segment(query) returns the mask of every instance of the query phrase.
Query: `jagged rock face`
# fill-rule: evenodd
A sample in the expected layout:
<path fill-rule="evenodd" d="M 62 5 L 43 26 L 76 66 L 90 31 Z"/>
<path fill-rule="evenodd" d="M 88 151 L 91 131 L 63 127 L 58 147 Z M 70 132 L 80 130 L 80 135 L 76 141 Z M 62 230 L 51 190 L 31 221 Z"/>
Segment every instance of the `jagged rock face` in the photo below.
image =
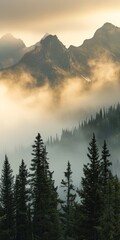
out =
<path fill-rule="evenodd" d="M 40 82 L 44 80 L 50 80 L 52 84 L 53 83 L 59 81 L 60 78 L 65 78 L 66 74 L 70 74 L 71 71 L 72 73 L 72 60 L 69 52 L 63 44 L 58 40 L 57 36 L 48 35 L 47 37 L 41 40 L 39 44 L 37 42 L 37 44 L 33 50 L 24 55 L 24 56 L 21 60 L 18 66 L 23 65 L 28 68 L 30 72 L 34 74 L 34 75 L 38 80 Z"/>
<path fill-rule="evenodd" d="M 101 28 L 96 31 L 93 37 L 93 38 L 85 40 L 82 45 L 78 47 L 70 46 L 69 50 L 73 58 L 76 59 L 77 63 L 83 68 L 83 72 L 87 75 L 91 74 L 90 73 L 90 69 L 88 63 L 90 59 L 96 58 L 96 59 L 100 57 L 101 54 L 107 54 L 113 61 L 117 61 L 120 62 L 120 28 L 117 27 L 109 23 L 105 23 Z"/>
<path fill-rule="evenodd" d="M 0 53 L 0 61 L 4 64 L 4 55 L 5 56 L 12 56 L 12 60 L 16 63 L 20 56 L 22 57 L 18 64 L 8 70 L 13 73 L 22 69 L 27 69 L 31 74 L 37 80 L 37 84 L 43 84 L 47 80 L 52 85 L 57 84 L 65 78 L 72 77 L 78 77 L 84 80 L 87 78 L 91 78 L 91 69 L 89 64 L 90 60 L 95 59 L 99 59 L 101 54 L 105 54 L 115 62 L 120 63 L 120 28 L 117 27 L 109 23 L 106 23 L 99 29 L 95 32 L 94 36 L 90 39 L 85 40 L 81 46 L 77 47 L 71 46 L 67 49 L 59 40 L 56 35 L 47 35 L 39 42 L 30 48 L 26 48 L 23 42 L 19 40 L 14 39 L 11 35 L 4 37 L 0 41 L 0 47 L 2 43 L 7 46 L 9 50 L 3 51 L 3 55 Z M 22 55 L 24 51 L 24 56 Z M 1 52 L 1 46 L 0 49 Z"/>

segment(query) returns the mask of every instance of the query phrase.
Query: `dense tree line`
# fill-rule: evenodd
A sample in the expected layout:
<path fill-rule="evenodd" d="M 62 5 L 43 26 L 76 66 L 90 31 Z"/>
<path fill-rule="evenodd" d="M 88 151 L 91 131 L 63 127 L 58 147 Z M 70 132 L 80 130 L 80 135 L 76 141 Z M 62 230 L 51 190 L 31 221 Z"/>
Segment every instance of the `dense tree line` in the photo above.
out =
<path fill-rule="evenodd" d="M 120 104 L 115 105 L 117 106 L 111 106 L 107 109 L 99 109 L 101 110 L 89 118 L 82 122 L 71 130 L 67 129 L 63 129 L 62 132 L 60 140 L 56 134 L 55 138 L 50 137 L 48 140 L 47 144 L 50 145 L 55 145 L 59 144 L 59 146 L 66 146 L 64 145 L 70 146 L 74 143 L 81 142 L 86 139 L 90 139 L 91 136 L 93 132 L 94 132 L 100 143 L 102 143 L 103 139 L 106 139 L 109 144 L 110 146 L 110 143 L 113 147 L 117 147 L 120 140 L 120 133 L 119 135 L 120 129 L 120 120 L 119 122 L 120 116 Z"/>
<path fill-rule="evenodd" d="M 64 175 L 64 179 L 61 180 L 61 188 L 63 189 L 64 195 L 63 199 L 59 199 L 57 188 L 54 183 L 53 174 L 50 170 L 48 161 L 46 148 L 39 132 L 32 147 L 32 157 L 30 170 L 28 170 L 23 159 L 21 163 L 18 174 L 14 177 L 7 155 L 5 158 L 1 175 L 0 188 L 0 240 L 58 240 L 120 240 L 120 182 L 117 176 L 113 176 L 111 169 L 110 154 L 105 140 L 100 154 L 96 141 L 94 133 L 88 147 L 88 163 L 83 168 L 83 172 L 84 174 L 81 181 L 81 188 L 76 190 L 72 180 L 72 171 L 70 162 L 68 161 Z"/>

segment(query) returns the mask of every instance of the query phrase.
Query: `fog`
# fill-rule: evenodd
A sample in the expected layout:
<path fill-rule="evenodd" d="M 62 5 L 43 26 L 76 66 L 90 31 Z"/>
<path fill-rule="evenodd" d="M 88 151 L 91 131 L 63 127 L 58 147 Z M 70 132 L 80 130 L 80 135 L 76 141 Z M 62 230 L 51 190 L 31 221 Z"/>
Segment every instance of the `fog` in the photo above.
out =
<path fill-rule="evenodd" d="M 57 132 L 60 137 L 62 129 L 67 128 L 71 129 L 84 119 L 88 118 L 102 107 L 107 107 L 115 104 L 120 101 L 119 88 L 120 88 L 119 81 L 119 67 L 105 54 L 98 57 L 100 58 L 92 59 L 88 62 L 91 69 L 91 75 L 90 79 L 83 80 L 83 77 L 79 78 L 67 78 L 62 81 L 63 82 L 52 89 L 47 81 L 41 88 L 36 85 L 36 79 L 33 78 L 28 71 L 23 72 L 22 70 L 17 74 L 13 75 L 10 73 L 6 76 L 0 75 L 0 160 L 1 158 L 0 169 L 1 169 L 5 154 L 7 153 L 13 168 L 16 171 L 21 160 L 23 158 L 29 166 L 31 158 L 31 147 L 38 132 L 40 132 L 45 142 L 49 136 L 55 136 Z M 78 146 L 78 152 L 77 154 L 73 152 L 72 155 L 67 152 L 60 153 L 56 149 L 48 153 L 51 168 L 55 170 L 56 174 L 56 177 L 60 175 L 62 177 L 64 171 L 68 160 L 71 161 L 76 181 L 78 181 L 78 175 L 82 173 L 82 169 L 83 163 L 87 161 L 85 153 L 89 141 L 80 148 Z M 81 161 L 79 158 L 80 154 Z"/>

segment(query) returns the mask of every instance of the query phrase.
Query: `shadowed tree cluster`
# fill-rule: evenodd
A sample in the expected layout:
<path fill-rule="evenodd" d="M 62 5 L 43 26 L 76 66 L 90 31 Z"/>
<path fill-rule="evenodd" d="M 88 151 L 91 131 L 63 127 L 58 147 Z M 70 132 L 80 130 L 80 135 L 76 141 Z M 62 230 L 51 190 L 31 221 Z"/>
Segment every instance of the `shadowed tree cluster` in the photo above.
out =
<path fill-rule="evenodd" d="M 76 190 L 72 180 L 72 171 L 70 162 L 68 161 L 66 169 L 64 173 L 64 178 L 61 182 L 61 187 L 63 190 L 63 199 L 60 199 L 53 178 L 53 172 L 50 172 L 46 148 L 39 132 L 32 147 L 32 157 L 30 169 L 28 170 L 23 159 L 21 163 L 18 174 L 14 177 L 8 158 L 6 155 L 1 175 L 0 188 L 0 240 L 67 240 L 120 240 L 120 182 L 117 176 L 113 176 L 111 169 L 110 154 L 105 140 L 100 155 L 95 136 L 94 133 L 88 147 L 88 163 L 83 166 L 83 176 L 81 180 L 81 188 Z"/>
<path fill-rule="evenodd" d="M 57 135 L 55 139 L 51 137 L 48 140 L 47 144 L 51 146 L 58 145 L 63 147 L 66 146 L 69 148 L 74 145 L 75 148 L 77 144 L 77 143 L 81 143 L 84 140 L 90 139 L 90 138 L 93 133 L 94 132 L 96 136 L 99 140 L 100 144 L 102 144 L 104 138 L 108 142 L 112 149 L 117 148 L 119 147 L 120 137 L 120 104 L 116 105 L 118 106 L 112 106 L 107 109 L 102 109 L 94 115 L 89 118 L 85 120 L 77 126 L 73 128 L 72 129 L 72 130 L 67 129 L 63 129 L 62 132 L 60 140 Z"/>

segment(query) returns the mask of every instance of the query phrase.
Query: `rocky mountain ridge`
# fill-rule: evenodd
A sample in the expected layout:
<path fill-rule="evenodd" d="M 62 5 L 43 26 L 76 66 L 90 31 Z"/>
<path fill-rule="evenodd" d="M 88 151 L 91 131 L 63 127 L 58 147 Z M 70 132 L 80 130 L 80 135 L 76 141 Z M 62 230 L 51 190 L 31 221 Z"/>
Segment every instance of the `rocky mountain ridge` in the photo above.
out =
<path fill-rule="evenodd" d="M 18 44 L 20 47 L 21 58 L 17 64 L 17 62 L 20 57 L 20 53 L 17 59 L 16 64 L 12 67 L 9 68 L 6 72 L 10 71 L 12 73 L 21 71 L 21 69 L 29 71 L 32 76 L 37 80 L 37 85 L 42 84 L 46 81 L 49 81 L 51 85 L 55 85 L 61 82 L 64 78 L 78 77 L 83 80 L 91 77 L 91 70 L 88 62 L 92 59 L 99 59 L 102 54 L 106 54 L 114 62 L 118 64 L 120 63 L 120 28 L 115 26 L 110 23 L 105 23 L 102 27 L 97 30 L 92 38 L 85 40 L 81 46 L 77 47 L 71 46 L 67 49 L 59 39 L 56 35 L 46 35 L 41 41 L 29 48 L 25 47 L 24 43 Z M 14 52 L 11 47 L 11 52 L 15 53 Z M 16 50 L 16 55 L 18 53 Z M 21 40 L 17 40 L 17 42 Z M 0 44 L 1 47 L 1 41 Z"/>

